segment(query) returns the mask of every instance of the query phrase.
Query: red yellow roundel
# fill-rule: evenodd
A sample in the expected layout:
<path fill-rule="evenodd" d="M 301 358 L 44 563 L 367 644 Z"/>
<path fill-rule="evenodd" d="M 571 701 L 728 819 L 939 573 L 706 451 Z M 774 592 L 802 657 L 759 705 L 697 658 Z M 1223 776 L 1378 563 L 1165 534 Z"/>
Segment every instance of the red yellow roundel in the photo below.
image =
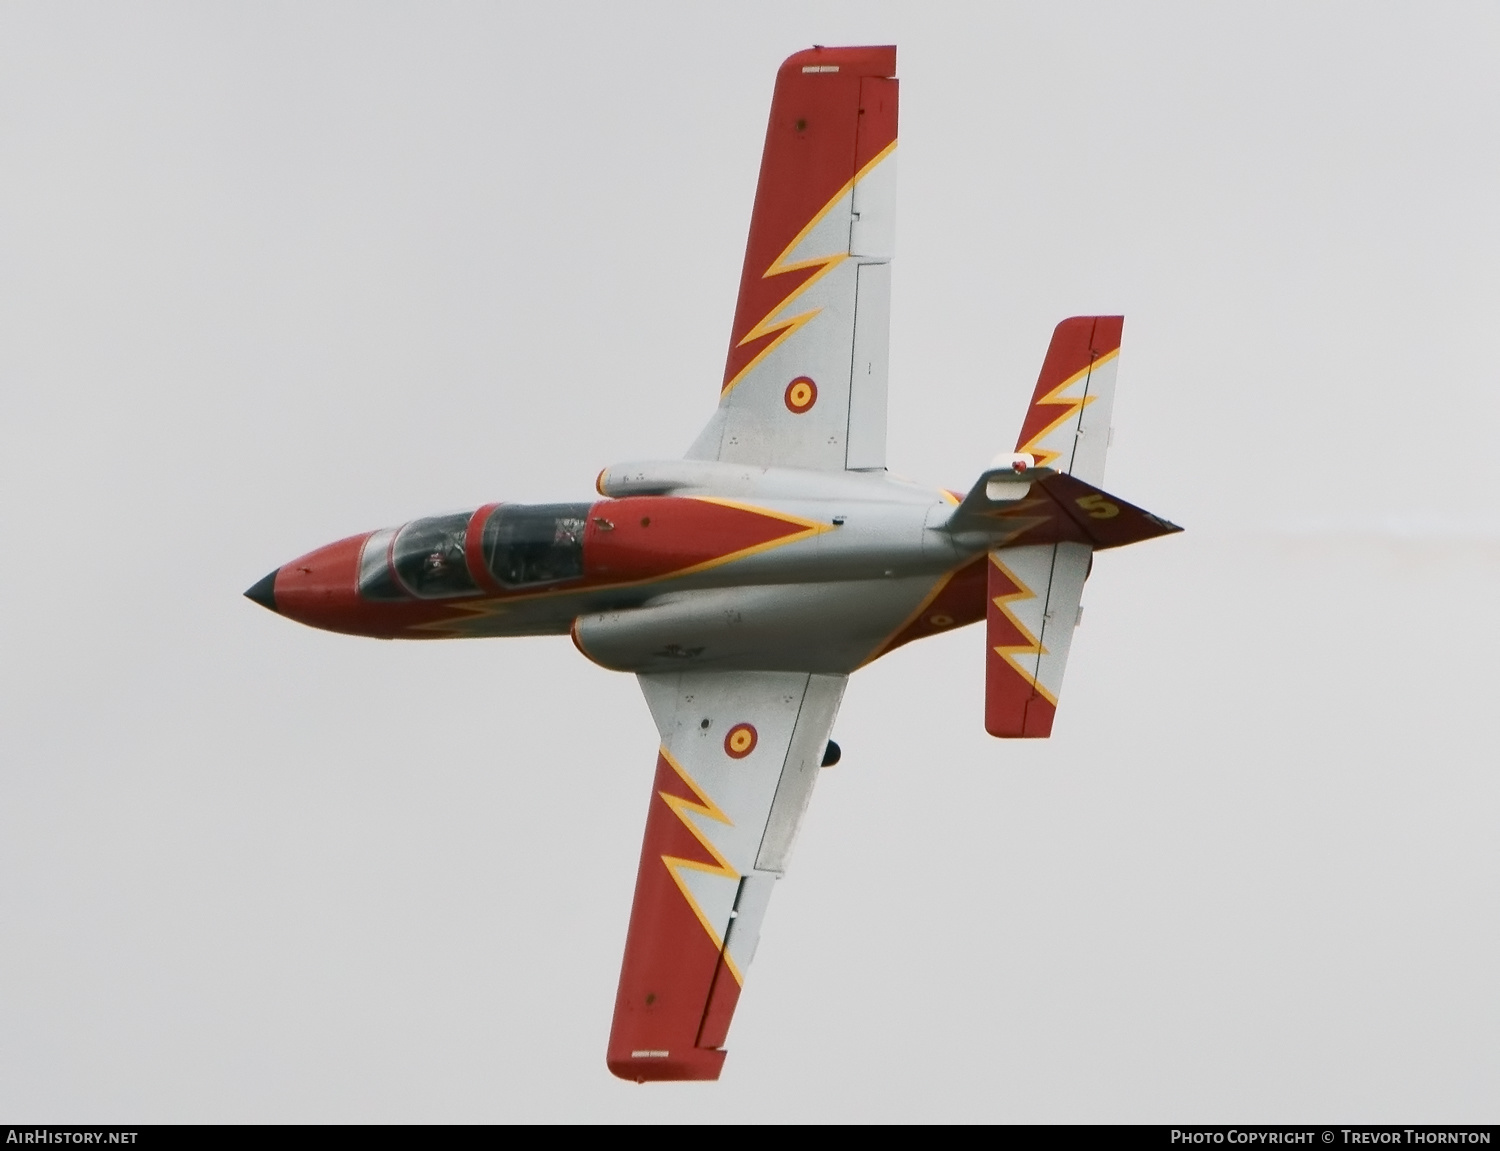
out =
<path fill-rule="evenodd" d="M 791 381 L 785 390 L 784 401 L 787 408 L 794 414 L 802 414 L 811 409 L 817 401 L 817 386 L 810 377 L 800 376 Z"/>
<path fill-rule="evenodd" d="M 726 735 L 724 742 L 725 751 L 731 757 L 737 759 L 743 758 L 753 752 L 758 740 L 756 729 L 749 723 L 740 723 L 732 727 Z"/>

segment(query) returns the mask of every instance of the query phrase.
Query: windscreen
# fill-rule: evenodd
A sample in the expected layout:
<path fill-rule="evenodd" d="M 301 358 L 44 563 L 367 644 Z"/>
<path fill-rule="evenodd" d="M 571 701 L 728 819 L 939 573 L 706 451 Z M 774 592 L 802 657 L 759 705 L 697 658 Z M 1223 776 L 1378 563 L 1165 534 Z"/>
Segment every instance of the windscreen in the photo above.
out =
<path fill-rule="evenodd" d="M 402 585 L 420 598 L 441 598 L 474 593 L 478 588 L 467 567 L 464 552 L 465 535 L 472 512 L 414 520 L 401 528 L 396 538 L 393 551 L 394 568 Z"/>

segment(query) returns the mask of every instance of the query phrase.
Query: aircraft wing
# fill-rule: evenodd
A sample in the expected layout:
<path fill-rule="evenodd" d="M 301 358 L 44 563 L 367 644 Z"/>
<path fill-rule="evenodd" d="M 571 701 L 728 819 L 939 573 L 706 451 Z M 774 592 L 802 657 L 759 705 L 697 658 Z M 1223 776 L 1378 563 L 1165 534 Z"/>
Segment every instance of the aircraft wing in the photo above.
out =
<path fill-rule="evenodd" d="M 774 883 L 784 869 L 816 779 L 847 677 L 786 672 L 683 672 L 638 676 L 661 736 L 608 1051 L 608 1064 L 614 1075 L 631 1080 L 717 1079 L 726 1053 L 722 1049 Z"/>
<path fill-rule="evenodd" d="M 778 71 L 718 410 L 688 453 L 688 458 L 772 466 L 826 469 L 880 469 L 885 467 L 887 367 L 891 261 L 894 243 L 897 94 L 895 47 L 814 48 L 791 56 Z"/>

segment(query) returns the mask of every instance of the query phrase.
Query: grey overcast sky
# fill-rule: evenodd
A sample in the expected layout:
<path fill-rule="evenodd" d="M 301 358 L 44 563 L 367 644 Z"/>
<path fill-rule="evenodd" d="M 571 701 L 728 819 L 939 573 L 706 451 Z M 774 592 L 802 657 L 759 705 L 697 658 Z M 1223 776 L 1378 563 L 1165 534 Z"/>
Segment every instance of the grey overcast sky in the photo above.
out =
<path fill-rule="evenodd" d="M 1500 775 L 1495 748 L 1500 637 L 1500 390 L 1492 347 L 1500 304 L 1500 10 L 1492 4 L 984 4 L 8 3 L 0 20 L 0 1122 L 675 1120 L 1490 1121 L 1500 1118 Z M 1070 314 L 1127 315 L 1109 488 L 1188 527 L 1185 535 L 1100 557 L 1052 741 L 1002 744 L 982 731 L 983 635 L 973 628 L 905 649 L 853 678 L 837 730 L 845 760 L 823 776 L 789 876 L 779 886 L 717 1085 L 632 1086 L 607 1075 L 604 1054 L 656 740 L 634 681 L 586 664 L 565 640 L 388 645 L 299 629 L 239 596 L 279 563 L 345 534 L 495 499 L 580 499 L 613 460 L 680 455 L 714 407 L 775 67 L 808 44 L 899 44 L 902 159 L 892 347 L 891 466 L 914 478 L 961 487 L 1013 439 L 1053 323 Z"/>

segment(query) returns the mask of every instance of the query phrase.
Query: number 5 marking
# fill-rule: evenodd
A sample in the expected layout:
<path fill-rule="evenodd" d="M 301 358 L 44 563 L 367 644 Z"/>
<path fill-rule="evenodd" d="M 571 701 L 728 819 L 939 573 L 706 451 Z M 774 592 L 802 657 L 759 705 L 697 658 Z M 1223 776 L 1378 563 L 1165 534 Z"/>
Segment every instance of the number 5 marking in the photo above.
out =
<path fill-rule="evenodd" d="M 1087 511 L 1090 517 L 1096 519 L 1112 519 L 1120 513 L 1120 508 L 1096 492 L 1076 499 L 1077 505 Z"/>

